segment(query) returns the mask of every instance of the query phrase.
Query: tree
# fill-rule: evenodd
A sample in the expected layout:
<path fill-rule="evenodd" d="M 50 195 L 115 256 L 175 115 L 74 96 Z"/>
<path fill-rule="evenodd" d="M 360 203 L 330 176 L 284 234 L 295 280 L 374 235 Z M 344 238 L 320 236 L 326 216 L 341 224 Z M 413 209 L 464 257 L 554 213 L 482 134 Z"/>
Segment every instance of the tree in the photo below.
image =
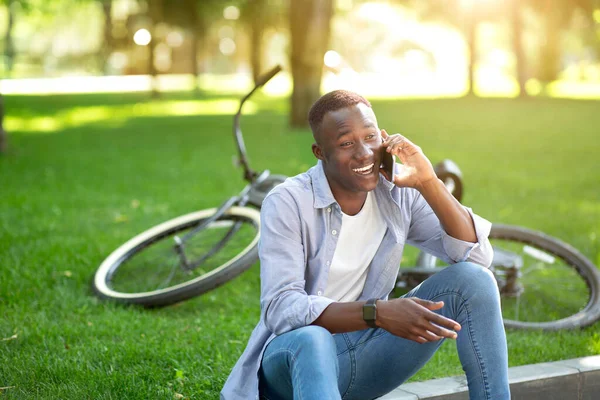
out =
<path fill-rule="evenodd" d="M 289 16 L 291 36 L 291 64 L 293 84 L 293 91 L 291 99 L 290 124 L 293 127 L 307 127 L 307 114 L 312 104 L 319 98 L 323 66 L 323 58 L 329 42 L 330 32 L 330 24 L 333 13 L 333 0 L 291 0 Z"/>
<path fill-rule="evenodd" d="M 263 57 L 263 37 L 267 22 L 265 17 L 268 13 L 267 0 L 248 0 L 243 4 L 241 12 L 242 20 L 249 32 L 250 44 L 250 63 L 254 82 L 256 83 L 258 78 L 263 71 L 262 59 Z"/>
<path fill-rule="evenodd" d="M 420 17 L 427 20 L 433 20 L 442 21 L 454 26 L 463 33 L 465 42 L 468 49 L 468 88 L 467 95 L 474 95 L 475 77 L 475 67 L 477 60 L 477 29 L 478 23 L 481 18 L 481 7 L 477 4 L 475 0 L 468 1 L 454 0 L 431 0 L 427 2 L 423 2 L 418 0 L 396 0 L 398 3 L 406 5 L 417 11 Z"/>
<path fill-rule="evenodd" d="M 512 37 L 513 49 L 515 56 L 517 81 L 519 85 L 519 97 L 526 97 L 528 96 L 525 85 L 527 77 L 526 76 L 526 59 L 523 47 L 523 41 L 522 36 L 523 28 L 521 12 L 521 8 L 518 0 L 511 0 L 511 8 L 510 13 L 511 19 Z"/>
<path fill-rule="evenodd" d="M 444 21 L 458 28 L 463 33 L 469 54 L 468 65 L 468 90 L 467 95 L 474 95 L 475 79 L 475 68 L 477 61 L 477 50 L 479 46 L 477 31 L 479 22 L 485 20 L 500 20 L 508 17 L 511 23 L 513 34 L 512 45 L 516 60 L 517 79 L 521 89 L 520 94 L 525 96 L 525 58 L 522 46 L 522 24 L 520 16 L 520 9 L 518 0 L 510 0 L 510 10 L 504 2 L 481 2 L 477 0 L 431 0 L 427 3 L 416 0 L 395 0 L 402 4 L 406 4 L 419 12 L 420 16 L 426 19 Z"/>
<path fill-rule="evenodd" d="M 3 4 L 7 7 L 7 19 L 5 36 L 4 40 L 5 46 L 4 45 L 5 61 L 5 75 L 11 75 L 14 63 L 15 51 L 12 35 L 16 16 L 17 8 L 25 8 L 28 3 L 24 0 L 0 0 L 0 5 Z"/>
<path fill-rule="evenodd" d="M 109 62 L 108 64 L 109 57 L 113 50 L 114 42 L 112 32 L 113 28 L 112 19 L 112 0 L 99 0 L 101 4 L 105 18 L 103 32 L 103 41 L 102 46 L 100 52 L 100 59 L 102 70 L 105 75 L 108 74 L 109 68 Z"/>
<path fill-rule="evenodd" d="M 196 79 L 201 72 L 199 66 L 199 55 L 207 45 L 207 37 L 210 26 L 218 17 L 223 10 L 223 2 L 220 0 L 184 0 L 181 1 L 165 3 L 162 9 L 160 17 L 162 22 L 181 27 L 190 35 L 191 41 L 191 54 L 189 71 Z M 199 90 L 197 84 L 195 84 L 195 90 Z"/>
<path fill-rule="evenodd" d="M 188 6 L 189 14 L 193 17 L 188 27 L 192 37 L 192 70 L 195 78 L 202 72 L 199 63 L 208 45 L 208 34 L 211 25 L 223 11 L 223 2 L 220 0 L 188 0 Z M 197 91 L 197 84 L 195 88 Z"/>
<path fill-rule="evenodd" d="M 288 6 L 288 1 L 284 0 L 244 0 L 241 4 L 241 22 L 248 31 L 250 54 L 250 64 L 254 81 L 257 82 L 258 77 L 265 72 L 265 66 L 263 65 L 264 51 L 264 35 L 268 28 L 279 28 L 283 26 L 287 29 L 287 20 L 283 17 L 286 13 Z"/>
<path fill-rule="evenodd" d="M 560 39 L 561 33 L 568 29 L 573 16 L 577 9 L 582 9 L 591 20 L 595 8 L 597 5 L 595 0 L 527 0 L 527 5 L 543 18 L 544 28 L 542 44 L 540 48 L 541 53 L 539 58 L 539 64 L 536 69 L 537 78 L 542 82 L 547 83 L 557 79 L 560 71 L 561 39 Z"/>
<path fill-rule="evenodd" d="M 12 39 L 12 30 L 14 25 L 15 13 L 17 4 L 17 0 L 6 0 L 2 2 L 6 5 L 8 13 L 7 20 L 7 25 L 5 37 L 5 45 L 6 75 L 9 75 L 12 71 L 14 60 L 15 51 Z M 3 127 L 4 111 L 4 100 L 2 95 L 0 92 L 0 154 L 5 153 L 7 146 L 7 134 Z"/>
<path fill-rule="evenodd" d="M 160 96 L 157 85 L 157 78 L 158 72 L 154 63 L 155 57 L 155 48 L 157 43 L 155 28 L 156 24 L 163 21 L 164 15 L 164 0 L 148 0 L 148 6 L 147 13 L 149 21 L 149 25 L 148 30 L 151 36 L 151 40 L 148 44 L 148 72 L 151 77 L 151 97 L 155 98 Z"/>

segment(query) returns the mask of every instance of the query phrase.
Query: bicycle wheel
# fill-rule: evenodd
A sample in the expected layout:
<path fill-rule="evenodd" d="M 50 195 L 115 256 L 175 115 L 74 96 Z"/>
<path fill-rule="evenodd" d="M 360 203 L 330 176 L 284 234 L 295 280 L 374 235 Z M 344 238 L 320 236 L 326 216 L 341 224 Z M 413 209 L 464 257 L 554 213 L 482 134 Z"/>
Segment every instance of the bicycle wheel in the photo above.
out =
<path fill-rule="evenodd" d="M 234 278 L 250 267 L 258 258 L 258 250 L 257 246 L 260 233 L 260 213 L 249 207 L 232 207 L 222 215 L 188 237 L 184 236 L 216 213 L 216 209 L 208 209 L 181 216 L 158 225 L 134 237 L 118 248 L 105 259 L 97 270 L 93 282 L 93 288 L 100 297 L 148 306 L 164 306 L 190 298 L 206 292 Z M 177 246 L 183 239 L 183 246 Z"/>
<path fill-rule="evenodd" d="M 489 239 L 494 249 L 494 258 L 491 267 L 498 281 L 500 290 L 504 323 L 507 328 L 553 330 L 578 328 L 590 325 L 600 318 L 600 273 L 593 263 L 571 246 L 555 238 L 539 232 L 516 226 L 493 224 Z M 424 253 L 418 258 L 422 266 L 432 267 L 437 265 L 437 259 L 430 255 Z"/>

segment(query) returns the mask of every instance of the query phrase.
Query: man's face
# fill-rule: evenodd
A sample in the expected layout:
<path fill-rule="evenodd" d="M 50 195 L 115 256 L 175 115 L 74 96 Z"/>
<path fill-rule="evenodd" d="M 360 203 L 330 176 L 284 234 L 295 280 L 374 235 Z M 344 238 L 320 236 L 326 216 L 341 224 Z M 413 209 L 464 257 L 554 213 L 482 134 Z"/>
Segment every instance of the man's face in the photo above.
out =
<path fill-rule="evenodd" d="M 317 137 L 318 143 L 313 146 L 313 153 L 321 160 L 332 191 L 336 195 L 354 192 L 366 192 L 375 189 L 379 179 L 381 137 L 376 118 L 371 108 L 361 103 L 325 114 Z"/>

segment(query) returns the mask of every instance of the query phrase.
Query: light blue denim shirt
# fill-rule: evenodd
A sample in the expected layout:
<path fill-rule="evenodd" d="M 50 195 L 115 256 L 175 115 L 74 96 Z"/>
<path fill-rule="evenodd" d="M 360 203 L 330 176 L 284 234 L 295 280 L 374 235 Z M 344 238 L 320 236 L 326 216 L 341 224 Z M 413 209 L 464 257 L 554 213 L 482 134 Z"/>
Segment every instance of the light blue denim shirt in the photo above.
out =
<path fill-rule="evenodd" d="M 312 323 L 334 300 L 323 297 L 328 279 L 329 268 L 342 226 L 341 210 L 332 194 L 320 161 L 305 173 L 288 179 L 270 192 L 265 199 L 261 212 L 261 236 L 259 244 L 261 275 L 261 318 L 251 335 L 246 348 L 234 367 L 221 392 L 221 400 L 258 399 L 258 373 L 264 349 L 275 336 Z M 363 290 L 358 300 L 373 298 L 386 299 L 394 286 L 405 243 L 418 247 L 450 263 L 469 261 L 489 267 L 493 254 L 488 238 L 491 226 L 490 222 L 472 213 L 471 209 L 466 208 L 473 220 L 478 243 L 469 243 L 449 236 L 442 228 L 438 219 L 428 204 L 416 189 L 399 188 L 380 175 L 380 181 L 374 191 L 378 205 L 387 225 L 387 231 L 371 263 Z"/>

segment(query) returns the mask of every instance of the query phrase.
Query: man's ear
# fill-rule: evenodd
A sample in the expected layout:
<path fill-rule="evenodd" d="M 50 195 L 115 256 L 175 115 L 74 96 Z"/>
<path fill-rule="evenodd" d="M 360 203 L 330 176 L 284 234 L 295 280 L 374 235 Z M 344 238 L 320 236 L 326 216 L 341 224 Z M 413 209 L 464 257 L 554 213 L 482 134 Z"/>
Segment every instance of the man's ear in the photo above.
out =
<path fill-rule="evenodd" d="M 317 159 L 322 160 L 324 160 L 324 158 L 321 147 L 316 143 L 313 143 L 312 145 L 312 149 L 313 153 Z"/>

